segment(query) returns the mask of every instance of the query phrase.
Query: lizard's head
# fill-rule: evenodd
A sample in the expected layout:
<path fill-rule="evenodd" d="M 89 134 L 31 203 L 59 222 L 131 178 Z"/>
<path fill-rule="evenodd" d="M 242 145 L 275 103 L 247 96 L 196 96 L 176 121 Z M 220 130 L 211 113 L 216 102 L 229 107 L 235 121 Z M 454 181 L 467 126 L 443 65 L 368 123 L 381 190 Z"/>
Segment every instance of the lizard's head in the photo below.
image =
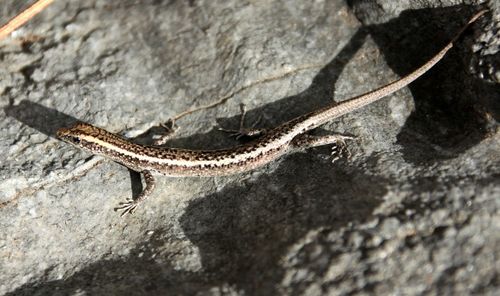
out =
<path fill-rule="evenodd" d="M 99 141 L 109 133 L 104 130 L 86 123 L 76 123 L 73 127 L 67 128 L 60 128 L 57 132 L 57 137 L 62 140 L 80 148 L 94 152 L 95 143 Z"/>

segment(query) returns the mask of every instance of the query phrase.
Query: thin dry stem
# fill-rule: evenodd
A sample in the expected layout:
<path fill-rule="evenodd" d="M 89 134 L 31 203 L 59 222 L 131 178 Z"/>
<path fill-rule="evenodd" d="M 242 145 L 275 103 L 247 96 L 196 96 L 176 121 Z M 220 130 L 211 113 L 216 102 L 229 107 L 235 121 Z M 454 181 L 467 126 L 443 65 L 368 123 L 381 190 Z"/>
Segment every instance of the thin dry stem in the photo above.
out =
<path fill-rule="evenodd" d="M 37 14 L 43 10 L 55 0 L 39 0 L 33 4 L 17 15 L 4 25 L 0 29 L 0 41 L 4 38 L 9 34 L 24 24 L 29 20 Z"/>

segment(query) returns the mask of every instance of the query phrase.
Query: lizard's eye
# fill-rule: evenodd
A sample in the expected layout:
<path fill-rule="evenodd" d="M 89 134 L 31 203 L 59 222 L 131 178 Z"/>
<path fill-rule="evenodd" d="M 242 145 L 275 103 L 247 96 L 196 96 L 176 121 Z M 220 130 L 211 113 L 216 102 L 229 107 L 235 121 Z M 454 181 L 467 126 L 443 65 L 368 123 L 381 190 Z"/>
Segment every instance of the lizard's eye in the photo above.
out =
<path fill-rule="evenodd" d="M 80 143 L 80 138 L 76 137 L 72 137 L 71 139 L 73 143 L 78 144 Z"/>

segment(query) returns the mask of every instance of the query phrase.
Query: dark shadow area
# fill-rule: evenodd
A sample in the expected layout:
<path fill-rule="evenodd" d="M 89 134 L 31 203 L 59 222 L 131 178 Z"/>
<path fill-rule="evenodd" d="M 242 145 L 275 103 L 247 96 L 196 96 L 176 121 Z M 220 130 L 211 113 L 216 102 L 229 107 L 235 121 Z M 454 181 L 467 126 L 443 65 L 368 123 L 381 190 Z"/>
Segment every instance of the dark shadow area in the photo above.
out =
<path fill-rule="evenodd" d="M 138 196 L 143 191 L 143 187 L 141 178 L 141 174 L 133 170 L 129 169 L 128 169 L 131 181 L 131 189 L 132 193 L 131 197 L 134 198 Z"/>
<path fill-rule="evenodd" d="M 26 125 L 41 132 L 49 137 L 56 138 L 56 133 L 59 128 L 71 126 L 81 121 L 71 116 L 58 111 L 30 101 L 24 100 L 17 105 L 13 105 L 12 100 L 10 105 L 4 108 L 5 115 L 12 117 Z"/>
<path fill-rule="evenodd" d="M 253 182 L 246 182 L 207 197 L 192 201 L 180 221 L 185 234 L 199 249 L 205 274 L 211 276 L 213 283 L 228 283 L 235 286 L 249 295 L 279 295 L 278 286 L 285 273 L 281 266 L 283 257 L 291 246 L 306 235 L 310 231 L 324 227 L 335 230 L 355 222 L 361 223 L 372 217 L 373 210 L 380 204 L 381 198 L 386 192 L 385 185 L 387 181 L 380 178 L 366 175 L 360 170 L 327 162 L 322 164 L 317 159 L 312 161 L 309 154 L 296 154 L 286 158 L 286 165 L 282 165 L 269 176 L 263 175 Z M 367 186 L 358 186 L 361 182 Z"/>
<path fill-rule="evenodd" d="M 470 39 L 471 30 L 467 30 L 445 57 L 431 70 L 409 86 L 415 102 L 415 110 L 407 120 L 405 125 L 398 136 L 398 143 L 403 146 L 403 154 L 406 160 L 418 164 L 429 163 L 455 157 L 475 145 L 488 134 L 485 106 L 495 106 L 485 101 L 478 93 L 479 88 L 489 93 L 489 98 L 494 98 L 492 89 L 487 83 L 472 79 L 468 73 L 469 64 L 473 54 Z M 405 11 L 398 18 L 379 26 L 370 26 L 367 30 L 381 49 L 388 64 L 398 75 L 403 76 L 422 64 L 441 49 L 450 40 L 477 9 L 464 6 L 455 6 L 446 8 Z M 488 14 L 482 17 L 488 18 Z"/>
<path fill-rule="evenodd" d="M 381 198 L 386 192 L 385 188 L 386 180 L 366 175 L 362 171 L 317 160 L 311 164 L 310 154 L 295 154 L 287 158 L 287 165 L 281 165 L 273 173 L 271 178 L 264 174 L 253 181 L 249 181 L 226 188 L 220 192 L 192 201 L 179 221 L 186 236 L 199 249 L 203 270 L 197 273 L 177 271 L 169 261 L 171 257 L 164 245 L 171 243 L 172 238 L 167 236 L 169 229 L 156 229 L 148 241 L 136 247 L 127 258 L 120 260 L 102 260 L 88 266 L 66 279 L 47 281 L 40 279 L 35 283 L 29 283 L 6 295 L 65 295 L 69 292 L 84 291 L 90 294 L 133 295 L 182 295 L 199 293 L 210 288 L 228 285 L 249 295 L 276 295 L 276 285 L 285 273 L 280 267 L 280 261 L 291 245 L 312 230 L 323 227 L 337 229 L 353 222 L 363 222 L 372 217 L 373 210 L 380 204 Z M 362 181 L 372 185 L 357 186 Z M 327 169 L 332 171 L 328 174 L 322 173 Z"/>

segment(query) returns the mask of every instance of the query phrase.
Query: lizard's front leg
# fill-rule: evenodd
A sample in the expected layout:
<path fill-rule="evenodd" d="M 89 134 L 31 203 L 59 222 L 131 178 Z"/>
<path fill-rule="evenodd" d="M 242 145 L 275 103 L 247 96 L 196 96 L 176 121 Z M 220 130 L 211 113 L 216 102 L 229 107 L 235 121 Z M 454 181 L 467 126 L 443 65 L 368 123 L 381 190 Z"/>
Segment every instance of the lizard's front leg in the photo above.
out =
<path fill-rule="evenodd" d="M 178 127 L 177 127 L 174 119 L 170 119 L 165 123 L 160 123 L 160 126 L 165 130 L 164 134 L 160 135 L 157 135 L 154 141 L 154 145 L 156 146 L 160 146 L 164 145 L 167 141 L 171 139 L 174 134 L 178 129 Z"/>
<path fill-rule="evenodd" d="M 266 129 L 258 129 L 254 127 L 259 123 L 260 119 L 256 120 L 250 128 L 245 128 L 245 123 L 246 109 L 244 104 L 240 104 L 240 109 L 241 113 L 240 118 L 240 122 L 239 129 L 237 130 L 231 129 L 227 129 L 220 127 L 217 129 L 219 130 L 230 134 L 230 136 L 236 138 L 234 139 L 238 140 L 245 137 L 249 137 L 251 138 L 258 137 L 266 133 Z"/>
<path fill-rule="evenodd" d="M 142 176 L 143 174 L 146 186 L 140 194 L 134 199 L 129 198 L 126 202 L 119 203 L 119 206 L 114 209 L 115 211 L 119 210 L 123 210 L 121 217 L 128 213 L 132 214 L 140 203 L 147 199 L 152 192 L 155 186 L 156 182 L 154 177 L 150 171 L 142 171 Z"/>

